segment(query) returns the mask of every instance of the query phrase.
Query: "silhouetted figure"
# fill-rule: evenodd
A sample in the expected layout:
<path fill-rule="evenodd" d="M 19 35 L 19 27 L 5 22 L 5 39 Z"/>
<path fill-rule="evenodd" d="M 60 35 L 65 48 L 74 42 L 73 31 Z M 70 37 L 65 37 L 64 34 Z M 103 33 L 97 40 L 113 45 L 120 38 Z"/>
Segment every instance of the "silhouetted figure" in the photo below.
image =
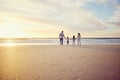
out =
<path fill-rule="evenodd" d="M 64 33 L 62 30 L 61 33 L 59 35 L 60 41 L 60 45 L 63 45 L 63 38 L 65 38 Z"/>
<path fill-rule="evenodd" d="M 78 45 L 82 46 L 81 45 L 81 36 L 79 32 L 77 37 Z"/>
<path fill-rule="evenodd" d="M 74 34 L 72 40 L 73 38 L 73 45 L 75 45 L 75 41 L 76 39 Z"/>
<path fill-rule="evenodd" d="M 69 37 L 67 37 L 67 45 L 69 45 Z"/>

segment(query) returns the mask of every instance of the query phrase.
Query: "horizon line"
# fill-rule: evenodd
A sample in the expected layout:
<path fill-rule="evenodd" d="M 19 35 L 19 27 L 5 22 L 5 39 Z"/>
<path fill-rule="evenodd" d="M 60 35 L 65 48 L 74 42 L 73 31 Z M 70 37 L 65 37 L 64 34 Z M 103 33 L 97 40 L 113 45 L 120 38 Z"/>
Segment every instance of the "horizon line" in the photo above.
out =
<path fill-rule="evenodd" d="M 49 38 L 36 37 L 25 37 L 27 38 L 23 37 L 20 37 L 16 38 L 0 38 L 1 39 L 60 39 L 56 37 L 50 37 L 52 38 L 47 37 Z M 83 37 L 80 39 L 120 39 L 120 37 Z M 71 37 L 70 36 L 70 38 L 71 38 Z"/>

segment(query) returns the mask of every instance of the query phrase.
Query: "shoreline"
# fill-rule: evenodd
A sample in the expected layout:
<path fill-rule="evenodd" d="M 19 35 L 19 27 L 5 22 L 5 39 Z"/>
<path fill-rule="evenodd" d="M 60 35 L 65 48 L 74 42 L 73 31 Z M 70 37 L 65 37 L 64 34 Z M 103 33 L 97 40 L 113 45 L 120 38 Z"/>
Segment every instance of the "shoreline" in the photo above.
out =
<path fill-rule="evenodd" d="M 47 45 L 45 46 L 50 45 L 52 45 L 50 46 L 55 45 L 61 45 L 58 43 L 13 43 L 15 42 L 11 43 L 10 44 L 21 45 Z M 120 45 L 120 43 L 83 43 L 80 45 Z M 74 44 L 71 43 L 68 45 L 66 43 L 61 46 L 71 46 Z M 2 43 L 1 41 L 0 46 L 9 44 L 10 43 L 3 42 L 5 43 Z M 75 46 L 80 46 L 76 44 L 75 44 Z"/>
<path fill-rule="evenodd" d="M 18 44 L 25 43 L 23 44 L 27 43 L 34 44 L 49 45 L 52 45 L 50 44 L 54 45 L 59 44 L 59 39 L 7 39 L 5 40 L 0 40 L 0 44 L 5 43 L 11 42 L 14 43 Z M 103 39 L 105 38 L 99 38 L 101 39 L 98 38 L 96 39 L 81 39 L 81 43 L 84 44 L 120 44 L 120 39 L 118 38 L 115 39 L 113 38 L 114 39 L 110 38 L 105 39 L 107 38 Z M 72 40 L 69 40 L 69 43 L 70 45 L 74 43 L 73 42 Z M 64 40 L 64 44 L 67 44 L 65 38 Z M 75 43 L 77 44 L 77 39 Z"/>

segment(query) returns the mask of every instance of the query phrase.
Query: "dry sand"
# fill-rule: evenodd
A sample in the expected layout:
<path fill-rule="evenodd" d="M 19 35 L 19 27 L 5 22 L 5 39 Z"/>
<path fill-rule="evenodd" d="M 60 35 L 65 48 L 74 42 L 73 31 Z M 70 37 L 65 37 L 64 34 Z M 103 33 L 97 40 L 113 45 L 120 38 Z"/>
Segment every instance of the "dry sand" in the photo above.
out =
<path fill-rule="evenodd" d="M 23 45 L 19 46 L 0 46 L 0 80 L 120 80 L 120 45 L 82 45 L 82 47 L 74 46 L 68 46 L 50 45 Z"/>

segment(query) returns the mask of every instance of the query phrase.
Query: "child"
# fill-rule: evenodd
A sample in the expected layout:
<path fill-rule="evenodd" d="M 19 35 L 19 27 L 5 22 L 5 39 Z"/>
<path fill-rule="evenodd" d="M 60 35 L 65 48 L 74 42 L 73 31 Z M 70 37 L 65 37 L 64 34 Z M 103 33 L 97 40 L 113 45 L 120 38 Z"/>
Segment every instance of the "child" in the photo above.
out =
<path fill-rule="evenodd" d="M 73 45 L 75 45 L 75 39 L 76 39 L 74 34 L 72 40 L 73 38 Z"/>
<path fill-rule="evenodd" d="M 69 45 L 69 37 L 67 35 L 67 45 Z"/>

